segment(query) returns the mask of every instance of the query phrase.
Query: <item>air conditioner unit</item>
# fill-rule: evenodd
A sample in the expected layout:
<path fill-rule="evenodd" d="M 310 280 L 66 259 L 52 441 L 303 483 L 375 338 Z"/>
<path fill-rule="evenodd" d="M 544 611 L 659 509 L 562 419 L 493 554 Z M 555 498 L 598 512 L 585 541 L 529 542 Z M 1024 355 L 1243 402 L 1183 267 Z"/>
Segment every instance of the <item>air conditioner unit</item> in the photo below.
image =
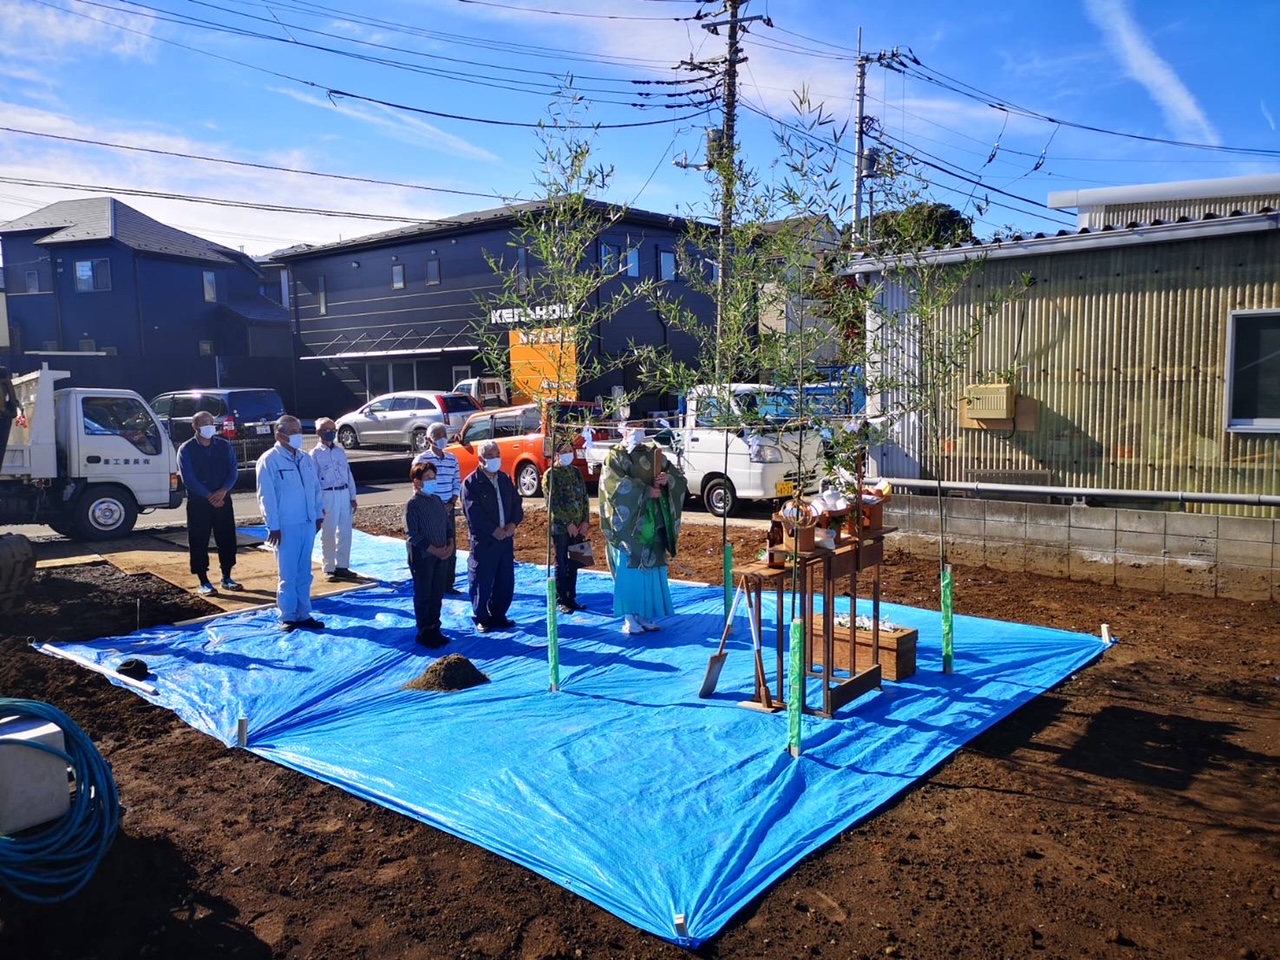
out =
<path fill-rule="evenodd" d="M 968 416 L 974 419 L 1013 419 L 1015 411 L 1016 390 L 1013 384 L 997 383 L 993 384 L 971 384 L 966 386 L 964 395 Z"/>
<path fill-rule="evenodd" d="M 103 348 L 103 353 L 108 356 L 118 356 L 118 351 L 117 347 L 112 346 L 108 346 Z"/>

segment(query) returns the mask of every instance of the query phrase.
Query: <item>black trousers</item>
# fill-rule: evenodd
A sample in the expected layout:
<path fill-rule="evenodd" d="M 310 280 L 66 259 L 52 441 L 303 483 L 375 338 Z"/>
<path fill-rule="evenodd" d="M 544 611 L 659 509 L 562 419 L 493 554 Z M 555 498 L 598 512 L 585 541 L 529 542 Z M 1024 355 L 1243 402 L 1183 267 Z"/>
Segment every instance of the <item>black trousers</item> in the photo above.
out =
<path fill-rule="evenodd" d="M 229 578 L 236 562 L 237 541 L 234 512 L 229 493 L 220 507 L 214 508 L 205 498 L 188 495 L 186 509 L 190 563 L 190 572 L 203 579 L 207 577 L 209 566 L 209 538 L 212 531 L 217 547 L 220 566 L 224 578 Z"/>
<path fill-rule="evenodd" d="M 451 542 L 457 544 L 457 506 L 452 508 L 446 507 L 448 536 Z M 450 559 L 443 562 L 448 571 L 446 579 L 446 589 L 454 587 L 456 579 L 457 550 L 456 549 Z"/>
<path fill-rule="evenodd" d="M 414 608 L 417 631 L 438 630 L 441 625 L 441 612 L 443 595 L 452 572 L 453 559 L 443 560 L 424 551 L 414 550 L 411 556 L 410 564 L 414 588 Z"/>
<path fill-rule="evenodd" d="M 576 605 L 576 589 L 579 567 L 568 557 L 568 548 L 572 544 L 581 542 L 583 538 L 579 536 L 572 537 L 566 532 L 553 535 L 557 599 L 558 603 L 572 606 Z"/>
<path fill-rule="evenodd" d="M 477 537 L 473 535 L 468 559 L 469 589 L 474 621 L 490 624 L 505 619 L 514 595 L 514 538 L 498 540 L 488 535 Z"/>

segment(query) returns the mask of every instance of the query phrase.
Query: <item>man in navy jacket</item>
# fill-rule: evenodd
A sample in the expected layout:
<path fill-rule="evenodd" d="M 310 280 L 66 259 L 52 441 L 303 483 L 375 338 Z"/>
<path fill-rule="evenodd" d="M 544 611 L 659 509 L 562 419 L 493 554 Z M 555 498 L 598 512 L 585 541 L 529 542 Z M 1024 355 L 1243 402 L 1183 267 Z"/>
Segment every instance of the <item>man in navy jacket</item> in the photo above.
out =
<path fill-rule="evenodd" d="M 196 434 L 180 446 L 178 453 L 179 473 L 188 493 L 186 500 L 190 570 L 199 580 L 198 592 L 207 596 L 216 592 L 208 578 L 209 560 L 209 538 L 212 531 L 217 547 L 221 571 L 221 585 L 224 590 L 237 591 L 243 589 L 231 576 L 236 560 L 237 539 L 234 513 L 230 493 L 237 481 L 238 467 L 234 449 L 228 441 L 216 435 L 214 417 L 208 411 L 200 411 L 191 419 Z"/>
<path fill-rule="evenodd" d="M 516 626 L 506 615 L 514 595 L 514 538 L 517 526 L 523 519 L 522 501 L 510 477 L 502 471 L 500 448 L 492 439 L 479 446 L 480 466 L 462 483 L 462 506 L 470 533 L 468 568 L 470 593 L 474 620 L 480 633 Z"/>

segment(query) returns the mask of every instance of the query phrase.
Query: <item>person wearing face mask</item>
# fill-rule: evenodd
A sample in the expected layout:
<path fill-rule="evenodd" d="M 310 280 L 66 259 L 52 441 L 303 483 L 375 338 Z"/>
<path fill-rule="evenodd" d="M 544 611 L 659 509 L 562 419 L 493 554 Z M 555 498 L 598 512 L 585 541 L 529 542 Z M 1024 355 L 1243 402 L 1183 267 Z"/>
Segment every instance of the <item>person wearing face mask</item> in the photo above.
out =
<path fill-rule="evenodd" d="M 413 463 L 409 472 L 415 493 L 405 506 L 408 562 L 414 585 L 414 606 L 418 643 L 430 648 L 437 648 L 449 643 L 449 638 L 441 632 L 441 607 L 446 586 L 452 573 L 455 544 L 438 488 L 439 481 L 434 463 L 429 460 Z"/>
<path fill-rule="evenodd" d="M 614 613 L 624 617 L 623 632 L 630 634 L 661 629 L 655 619 L 674 613 L 668 585 L 667 560 L 675 554 L 687 484 L 682 472 L 666 461 L 661 446 L 645 442 L 643 425 L 633 422 L 626 427 L 623 441 L 611 447 L 605 459 L 599 485 L 601 529 L 607 544 L 607 557 L 615 579 Z"/>
<path fill-rule="evenodd" d="M 190 570 L 198 579 L 198 592 L 208 596 L 216 592 L 208 578 L 209 560 L 209 540 L 211 531 L 216 543 L 222 576 L 221 589 L 235 592 L 244 588 L 232 578 L 232 570 L 236 562 L 236 534 L 234 513 L 230 493 L 237 481 L 238 467 L 235 451 L 230 442 L 218 436 L 213 415 L 205 410 L 195 414 L 192 421 L 195 435 L 180 446 L 178 453 L 179 474 L 187 490 L 186 509 Z"/>
<path fill-rule="evenodd" d="M 352 533 L 352 517 L 357 505 L 355 482 L 344 449 L 336 443 L 336 424 L 331 418 L 322 418 L 315 424 L 319 441 L 310 452 L 320 483 L 324 505 L 321 532 L 323 568 L 327 581 L 359 579 L 349 568 Z"/>
<path fill-rule="evenodd" d="M 304 453 L 301 425 L 297 418 L 285 415 L 275 425 L 276 444 L 258 458 L 256 465 L 257 499 L 268 532 L 267 544 L 275 549 L 279 572 L 277 601 L 284 633 L 299 629 L 322 630 L 325 624 L 311 616 L 312 550 L 315 537 L 323 524 L 322 492 L 314 461 Z"/>
<path fill-rule="evenodd" d="M 456 513 L 461 491 L 460 465 L 456 456 L 444 450 L 448 430 L 444 423 L 432 423 L 427 430 L 428 447 L 413 460 L 414 465 L 431 460 L 436 468 L 436 494 L 444 504 L 449 525 L 450 538 L 456 542 Z M 449 561 L 449 573 L 445 593 L 453 595 L 461 592 L 455 588 L 456 574 L 456 551 Z"/>
<path fill-rule="evenodd" d="M 569 559 L 569 545 L 585 541 L 590 531 L 589 499 L 582 474 L 574 464 L 574 451 L 572 434 L 561 438 L 556 446 L 556 459 L 552 467 L 544 474 L 542 485 L 547 501 L 548 515 L 554 548 L 557 601 L 559 613 L 567 614 L 587 609 L 577 602 L 576 593 L 578 567 Z"/>
<path fill-rule="evenodd" d="M 498 444 L 490 439 L 479 446 L 480 467 L 471 473 L 462 484 L 462 504 L 470 535 L 468 566 L 470 595 L 477 632 L 484 633 L 517 625 L 506 616 L 514 594 L 514 537 L 518 525 L 523 519 L 522 501 L 510 477 L 502 471 L 501 454 Z"/>

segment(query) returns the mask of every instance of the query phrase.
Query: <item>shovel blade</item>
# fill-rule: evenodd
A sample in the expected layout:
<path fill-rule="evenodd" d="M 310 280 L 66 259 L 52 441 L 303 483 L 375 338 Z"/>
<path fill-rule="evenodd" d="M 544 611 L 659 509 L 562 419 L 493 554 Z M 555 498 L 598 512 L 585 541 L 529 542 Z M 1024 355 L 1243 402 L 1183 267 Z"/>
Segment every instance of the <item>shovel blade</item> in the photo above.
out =
<path fill-rule="evenodd" d="M 727 652 L 711 654 L 705 676 L 698 694 L 699 698 L 707 698 L 713 695 L 716 689 L 719 677 L 728 654 Z"/>

